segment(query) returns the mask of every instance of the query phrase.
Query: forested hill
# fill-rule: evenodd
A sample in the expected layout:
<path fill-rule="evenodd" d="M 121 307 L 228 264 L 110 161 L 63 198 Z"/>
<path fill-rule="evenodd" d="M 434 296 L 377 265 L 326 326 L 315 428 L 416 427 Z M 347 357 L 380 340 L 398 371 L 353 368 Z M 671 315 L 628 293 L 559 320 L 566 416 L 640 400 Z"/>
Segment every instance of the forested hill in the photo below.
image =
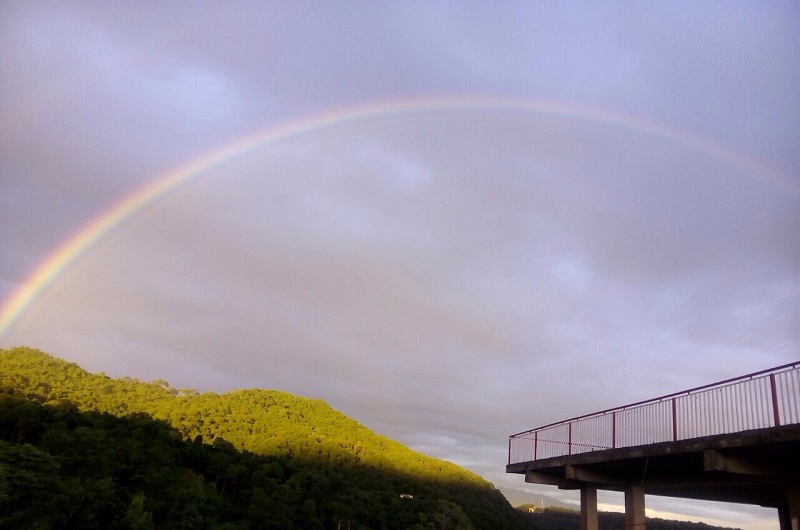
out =
<path fill-rule="evenodd" d="M 530 524 L 490 483 L 456 465 L 417 453 L 394 441 L 378 435 L 322 402 L 272 390 L 239 390 L 221 395 L 174 389 L 165 381 L 148 382 L 89 373 L 78 366 L 29 348 L 0 349 L 0 475 L 0 527 L 26 528 L 21 522 L 45 518 L 30 528 L 307 528 L 432 528 L 527 528 Z"/>
<path fill-rule="evenodd" d="M 199 436 L 208 444 L 221 437 L 239 450 L 245 450 L 261 455 L 282 455 L 314 460 L 362 463 L 378 468 L 386 468 L 436 480 L 489 486 L 482 478 L 446 461 L 439 460 L 414 452 L 397 442 L 377 434 L 332 408 L 322 400 L 310 399 L 274 390 L 251 389 L 220 394 L 174 389 L 165 381 L 144 382 L 128 378 L 114 379 L 101 374 L 89 373 L 78 366 L 28 348 L 0 350 L 0 386 L 9 387 L 49 404 L 68 402 L 83 411 L 94 410 L 119 416 L 134 413 L 144 412 L 157 419 L 165 420 L 187 440 L 194 440 Z"/>

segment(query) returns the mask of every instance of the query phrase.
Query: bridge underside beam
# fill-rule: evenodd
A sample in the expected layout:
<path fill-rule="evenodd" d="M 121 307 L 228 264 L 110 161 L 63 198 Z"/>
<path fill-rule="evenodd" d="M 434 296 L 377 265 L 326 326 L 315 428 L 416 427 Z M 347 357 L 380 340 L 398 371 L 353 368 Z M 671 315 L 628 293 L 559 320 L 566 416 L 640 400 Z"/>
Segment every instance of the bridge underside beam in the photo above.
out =
<path fill-rule="evenodd" d="M 572 480 L 597 485 L 601 485 L 606 487 L 615 486 L 623 487 L 632 482 L 617 474 L 601 472 L 579 466 L 567 465 L 565 468 L 565 477 Z"/>
<path fill-rule="evenodd" d="M 785 474 L 781 469 L 765 464 L 757 460 L 739 457 L 722 452 L 718 450 L 708 449 L 703 452 L 705 470 L 744 475 L 779 478 L 784 476 Z"/>
<path fill-rule="evenodd" d="M 556 486 L 560 489 L 581 489 L 582 484 L 579 482 L 555 475 L 547 473 L 541 473 L 533 471 L 530 471 L 525 474 L 525 482 L 529 483 Z"/>

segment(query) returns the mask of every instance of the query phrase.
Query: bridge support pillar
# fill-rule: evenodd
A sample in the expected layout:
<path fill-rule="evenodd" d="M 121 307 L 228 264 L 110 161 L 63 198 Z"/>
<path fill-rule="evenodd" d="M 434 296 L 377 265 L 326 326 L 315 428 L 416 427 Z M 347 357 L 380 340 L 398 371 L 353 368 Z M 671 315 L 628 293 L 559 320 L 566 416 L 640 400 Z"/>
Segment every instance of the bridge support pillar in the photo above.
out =
<path fill-rule="evenodd" d="M 800 484 L 796 485 L 790 485 L 787 491 L 787 504 L 779 509 L 780 530 L 800 530 Z"/>
<path fill-rule="evenodd" d="M 597 494 L 597 488 L 586 485 L 583 485 L 580 490 L 581 511 L 580 530 L 598 530 Z"/>
<path fill-rule="evenodd" d="M 643 487 L 639 485 L 632 485 L 625 488 L 625 524 L 626 530 L 646 530 L 645 507 L 645 500 Z"/>

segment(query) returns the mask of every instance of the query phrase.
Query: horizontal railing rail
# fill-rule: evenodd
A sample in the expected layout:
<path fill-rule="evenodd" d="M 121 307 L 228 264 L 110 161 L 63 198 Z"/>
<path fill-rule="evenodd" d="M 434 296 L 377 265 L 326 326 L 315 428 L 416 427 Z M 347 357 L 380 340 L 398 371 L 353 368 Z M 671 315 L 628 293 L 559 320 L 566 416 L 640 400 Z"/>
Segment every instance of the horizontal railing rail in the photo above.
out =
<path fill-rule="evenodd" d="M 719 434 L 730 434 L 747 430 L 800 423 L 800 360 L 785 365 L 627 405 L 575 417 L 514 434 L 509 437 L 508 463 L 511 464 L 594 451 L 672 441 L 684 440 Z"/>

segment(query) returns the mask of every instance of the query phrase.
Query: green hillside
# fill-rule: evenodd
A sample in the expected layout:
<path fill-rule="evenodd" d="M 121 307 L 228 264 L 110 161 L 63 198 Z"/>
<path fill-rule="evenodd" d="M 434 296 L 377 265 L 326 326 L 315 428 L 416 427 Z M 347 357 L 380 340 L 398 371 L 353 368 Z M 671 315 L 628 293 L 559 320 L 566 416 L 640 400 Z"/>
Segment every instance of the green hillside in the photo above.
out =
<path fill-rule="evenodd" d="M 26 528 L 20 521 L 30 521 L 33 514 L 47 519 L 28 528 L 348 528 L 487 528 L 527 528 L 530 524 L 488 481 L 453 464 L 417 453 L 394 441 L 378 435 L 320 401 L 271 390 L 240 390 L 220 395 L 172 388 L 164 381 L 148 382 L 89 373 L 78 366 L 29 348 L 0 349 L 0 477 L 0 527 Z"/>

